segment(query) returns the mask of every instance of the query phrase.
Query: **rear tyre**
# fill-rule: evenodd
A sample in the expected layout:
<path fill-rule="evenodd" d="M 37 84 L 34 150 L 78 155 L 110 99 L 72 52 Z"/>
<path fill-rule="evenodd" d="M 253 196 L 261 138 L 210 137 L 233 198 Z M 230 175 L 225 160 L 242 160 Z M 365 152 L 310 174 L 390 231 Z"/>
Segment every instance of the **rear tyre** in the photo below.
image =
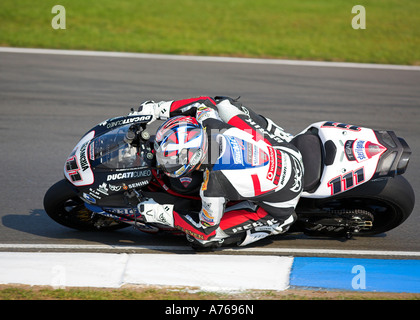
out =
<path fill-rule="evenodd" d="M 403 223 L 410 215 L 413 210 L 415 202 L 415 197 L 413 189 L 407 180 L 402 176 L 397 176 L 394 178 L 389 178 L 378 180 L 370 181 L 358 187 L 332 198 L 315 200 L 315 206 L 323 211 L 332 210 L 365 210 L 369 212 L 373 215 L 373 225 L 371 229 L 367 230 L 361 230 L 358 235 L 368 236 L 382 233 L 394 229 Z"/>

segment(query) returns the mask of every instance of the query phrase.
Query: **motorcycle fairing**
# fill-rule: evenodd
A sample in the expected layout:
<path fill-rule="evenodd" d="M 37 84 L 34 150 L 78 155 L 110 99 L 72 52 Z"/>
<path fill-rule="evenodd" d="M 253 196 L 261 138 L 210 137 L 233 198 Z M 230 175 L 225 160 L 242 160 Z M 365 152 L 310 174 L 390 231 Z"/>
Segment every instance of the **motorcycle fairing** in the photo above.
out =
<path fill-rule="evenodd" d="M 88 148 L 90 142 L 95 135 L 95 131 L 91 131 L 83 137 L 76 146 L 71 153 L 65 163 L 64 170 L 64 174 L 67 179 L 74 185 L 78 187 L 83 186 L 90 185 L 94 183 L 94 175 L 89 161 Z"/>
<path fill-rule="evenodd" d="M 117 196 L 120 203 L 118 195 L 127 190 L 147 185 L 152 178 L 150 166 L 150 149 L 142 145 L 139 149 L 127 141 L 127 134 L 133 125 L 139 126 L 151 120 L 153 116 L 126 116 L 109 119 L 99 124 L 83 136 L 67 159 L 64 168 L 65 178 L 75 187 L 81 198 L 87 203 L 103 205 L 114 199 L 113 195 Z"/>
<path fill-rule="evenodd" d="M 335 122 L 329 121 L 323 121 L 312 124 L 299 134 L 304 134 L 309 130 L 316 131 L 323 147 L 323 160 L 322 171 L 319 184 L 317 188 L 311 192 L 304 191 L 301 197 L 320 198 L 329 197 L 346 191 L 368 181 L 375 175 L 381 155 L 387 151 L 387 147 L 380 143 L 374 130 L 367 128 Z"/>

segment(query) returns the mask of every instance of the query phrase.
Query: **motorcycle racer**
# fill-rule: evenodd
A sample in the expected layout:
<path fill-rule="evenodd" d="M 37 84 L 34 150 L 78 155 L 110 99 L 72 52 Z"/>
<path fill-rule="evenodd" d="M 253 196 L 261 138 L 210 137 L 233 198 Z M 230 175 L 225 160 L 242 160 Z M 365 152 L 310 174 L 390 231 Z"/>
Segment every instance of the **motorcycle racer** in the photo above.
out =
<path fill-rule="evenodd" d="M 276 125 L 269 119 L 257 114 L 237 101 L 227 97 L 198 97 L 174 101 L 146 102 L 139 107 L 138 114 L 152 114 L 155 119 L 166 120 L 156 132 L 155 149 L 158 166 L 172 179 L 182 179 L 197 171 L 203 172 L 203 182 L 200 189 L 202 206 L 197 222 L 192 216 L 175 211 L 173 204 L 160 204 L 151 199 L 139 203 L 138 208 L 146 222 L 163 224 L 182 230 L 194 247 L 218 247 L 227 239 L 240 235 L 237 245 L 244 246 L 271 235 L 285 233 L 297 218 L 294 211 L 303 189 L 303 166 L 301 154 L 290 142 L 292 136 Z M 227 207 L 227 203 L 237 202 L 234 206 Z"/>

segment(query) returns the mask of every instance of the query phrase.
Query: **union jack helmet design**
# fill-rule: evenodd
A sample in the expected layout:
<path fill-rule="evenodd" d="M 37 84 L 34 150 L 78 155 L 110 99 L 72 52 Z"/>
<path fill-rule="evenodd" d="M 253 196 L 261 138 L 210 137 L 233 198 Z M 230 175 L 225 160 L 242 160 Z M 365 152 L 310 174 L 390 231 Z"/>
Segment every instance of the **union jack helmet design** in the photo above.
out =
<path fill-rule="evenodd" d="M 199 124 L 195 118 L 188 116 L 176 116 L 168 120 L 161 125 L 157 131 L 154 146 L 156 153 L 156 157 L 158 165 L 169 177 L 178 178 L 184 176 L 196 169 L 203 161 L 206 155 L 208 146 L 207 135 L 204 128 Z"/>

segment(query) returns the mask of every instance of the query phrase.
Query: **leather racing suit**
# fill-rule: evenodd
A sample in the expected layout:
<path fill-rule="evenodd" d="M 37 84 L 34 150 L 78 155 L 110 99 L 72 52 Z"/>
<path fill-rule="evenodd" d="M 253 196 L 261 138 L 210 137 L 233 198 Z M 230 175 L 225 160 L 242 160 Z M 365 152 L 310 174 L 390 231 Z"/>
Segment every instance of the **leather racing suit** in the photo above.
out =
<path fill-rule="evenodd" d="M 173 210 L 173 206 L 167 205 L 156 211 L 155 218 L 145 214 L 146 221 L 163 223 L 183 231 L 191 242 L 200 246 L 218 246 L 227 238 L 241 235 L 237 244 L 243 246 L 268 236 L 285 232 L 296 219 L 294 211 L 302 192 L 303 184 L 303 165 L 301 155 L 295 146 L 289 143 L 292 137 L 268 119 L 258 115 L 235 100 L 225 97 L 200 97 L 175 101 L 163 101 L 158 103 L 146 102 L 143 107 L 152 105 L 154 113 L 159 120 L 179 115 L 193 115 L 201 125 L 206 128 L 209 143 L 207 158 L 199 169 L 203 174 L 203 182 L 200 189 L 202 207 L 199 213 L 199 221 L 194 220 L 191 215 L 185 215 Z M 162 212 L 167 216 L 162 220 Z"/>

